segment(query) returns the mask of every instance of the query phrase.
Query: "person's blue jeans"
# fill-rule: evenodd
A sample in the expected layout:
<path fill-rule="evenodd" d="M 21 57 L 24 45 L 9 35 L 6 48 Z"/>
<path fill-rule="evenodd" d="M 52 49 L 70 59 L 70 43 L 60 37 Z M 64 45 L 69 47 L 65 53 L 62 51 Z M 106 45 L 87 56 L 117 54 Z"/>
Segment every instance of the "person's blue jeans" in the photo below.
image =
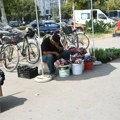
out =
<path fill-rule="evenodd" d="M 49 54 L 47 55 L 43 55 L 42 58 L 43 62 L 46 62 L 48 66 L 50 73 L 50 74 L 54 74 L 55 72 L 55 68 L 54 63 L 57 59 L 53 56 L 55 55 Z M 60 58 L 62 58 L 66 60 L 69 60 L 70 58 L 70 51 L 69 50 L 65 50 L 60 53 Z"/>

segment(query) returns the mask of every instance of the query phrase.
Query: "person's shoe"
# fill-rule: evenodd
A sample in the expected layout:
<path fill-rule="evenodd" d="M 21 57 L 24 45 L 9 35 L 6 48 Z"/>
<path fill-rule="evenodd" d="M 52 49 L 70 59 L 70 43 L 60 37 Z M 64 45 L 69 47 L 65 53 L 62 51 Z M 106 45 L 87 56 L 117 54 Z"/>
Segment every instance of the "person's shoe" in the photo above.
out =
<path fill-rule="evenodd" d="M 56 73 L 51 73 L 50 75 L 53 80 L 57 75 Z"/>

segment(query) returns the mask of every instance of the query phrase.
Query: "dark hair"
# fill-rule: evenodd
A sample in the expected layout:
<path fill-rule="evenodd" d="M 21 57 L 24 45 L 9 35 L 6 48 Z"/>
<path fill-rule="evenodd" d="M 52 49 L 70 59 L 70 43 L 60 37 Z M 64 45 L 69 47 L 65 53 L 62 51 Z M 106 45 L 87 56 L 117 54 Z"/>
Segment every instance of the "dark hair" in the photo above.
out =
<path fill-rule="evenodd" d="M 56 32 L 52 37 L 52 38 L 55 42 L 59 42 L 60 41 L 60 37 Z"/>

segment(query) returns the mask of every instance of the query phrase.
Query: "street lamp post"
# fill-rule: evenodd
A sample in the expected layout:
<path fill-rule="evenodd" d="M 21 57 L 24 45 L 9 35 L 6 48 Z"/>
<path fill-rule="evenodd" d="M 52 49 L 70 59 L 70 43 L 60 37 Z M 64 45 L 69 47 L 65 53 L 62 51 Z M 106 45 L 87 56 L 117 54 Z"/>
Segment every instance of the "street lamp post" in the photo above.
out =
<path fill-rule="evenodd" d="M 40 46 L 39 44 L 40 52 L 40 59 L 41 61 L 40 60 L 41 64 L 42 69 L 41 67 L 42 75 L 37 76 L 35 79 L 36 82 L 46 82 L 51 80 L 53 78 L 49 75 L 45 75 L 43 69 L 43 64 L 42 55 L 42 51 L 41 47 L 42 41 L 40 37 L 40 30 L 39 25 L 38 14 L 37 10 L 38 12 L 37 7 L 37 2 L 38 1 L 34 0 L 35 4 L 36 16 L 37 23 L 38 33 L 38 38 L 39 42 Z"/>
<path fill-rule="evenodd" d="M 74 0 L 72 0 L 72 5 L 73 13 L 73 17 L 74 29 L 75 27 L 75 14 L 74 10 L 75 10 Z"/>
<path fill-rule="evenodd" d="M 94 28 L 93 15 L 93 10 L 92 3 L 93 5 L 92 0 L 91 1 L 91 11 L 92 15 L 91 13 L 92 26 L 92 44 L 94 55 L 95 57 L 95 51 L 94 38 Z"/>
<path fill-rule="evenodd" d="M 62 24 L 61 17 L 61 0 L 58 0 L 59 10 L 59 15 L 60 25 L 60 29 L 62 29 L 61 22 Z"/>

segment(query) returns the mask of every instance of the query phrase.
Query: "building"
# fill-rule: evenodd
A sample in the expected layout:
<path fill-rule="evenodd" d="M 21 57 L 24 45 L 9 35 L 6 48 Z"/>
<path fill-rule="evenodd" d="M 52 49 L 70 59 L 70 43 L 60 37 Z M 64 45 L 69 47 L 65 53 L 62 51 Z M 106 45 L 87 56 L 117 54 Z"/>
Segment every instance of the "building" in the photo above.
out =
<path fill-rule="evenodd" d="M 58 9 L 57 11 L 58 7 L 58 0 L 37 0 L 38 10 L 39 8 L 39 13 L 40 17 L 48 19 L 52 18 L 51 17 L 51 16 L 54 17 L 57 13 L 58 15 Z"/>

